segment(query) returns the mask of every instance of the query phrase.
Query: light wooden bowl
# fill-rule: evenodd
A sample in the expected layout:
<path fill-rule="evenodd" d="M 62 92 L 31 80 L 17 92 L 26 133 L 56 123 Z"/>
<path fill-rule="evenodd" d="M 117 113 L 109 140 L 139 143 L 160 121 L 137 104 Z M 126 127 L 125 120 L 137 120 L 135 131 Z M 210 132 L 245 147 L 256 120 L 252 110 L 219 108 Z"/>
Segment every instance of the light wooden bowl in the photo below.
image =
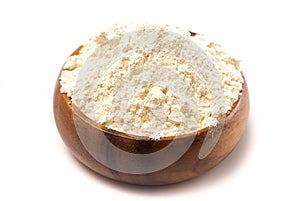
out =
<path fill-rule="evenodd" d="M 172 137 L 166 137 L 159 140 L 154 140 L 144 137 L 129 135 L 109 129 L 97 124 L 91 120 L 74 108 L 72 108 L 71 99 L 64 94 L 60 93 L 60 83 L 58 78 L 54 93 L 54 115 L 58 130 L 63 140 L 76 158 L 89 168 L 98 173 L 106 177 L 116 180 L 133 184 L 150 185 L 160 185 L 176 183 L 198 176 L 213 168 L 218 164 L 232 151 L 239 141 L 245 129 L 247 122 L 249 110 L 249 100 L 246 80 L 243 85 L 242 94 L 234 105 L 232 109 L 226 116 L 223 129 L 219 139 L 213 150 L 204 159 L 199 159 L 199 153 L 209 129 L 206 128 L 191 134 L 183 135 L 175 139 Z M 125 158 L 112 148 L 112 144 L 125 152 L 136 154 L 146 154 L 156 152 L 164 148 L 172 142 L 174 147 L 180 149 L 183 145 L 193 140 L 187 151 L 176 161 L 172 164 L 160 170 L 152 172 L 135 174 L 118 171 L 118 167 L 131 167 L 133 162 L 131 158 Z M 159 164 L 165 159 L 172 157 L 174 153 L 174 149 L 156 158 L 152 158 L 145 160 L 135 161 L 134 164 L 137 172 L 143 172 L 142 170 Z M 112 166 L 107 166 L 97 160 L 97 158 L 101 158 Z M 80 47 L 71 55 L 77 55 L 81 47 Z"/>

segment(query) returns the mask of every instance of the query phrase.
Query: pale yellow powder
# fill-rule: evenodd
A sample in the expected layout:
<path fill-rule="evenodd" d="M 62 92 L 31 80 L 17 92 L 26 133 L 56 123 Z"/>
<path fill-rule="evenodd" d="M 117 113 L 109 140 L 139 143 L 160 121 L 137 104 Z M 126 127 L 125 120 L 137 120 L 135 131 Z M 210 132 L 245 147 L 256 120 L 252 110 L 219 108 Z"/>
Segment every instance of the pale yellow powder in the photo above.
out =
<path fill-rule="evenodd" d="M 238 98 L 242 87 L 243 79 L 239 67 L 239 62 L 227 54 L 221 46 L 205 39 L 203 35 L 190 36 L 188 31 L 177 29 L 172 29 L 182 36 L 184 40 L 189 39 L 193 41 L 202 49 L 205 54 L 199 56 L 199 60 L 203 63 L 198 70 L 186 59 L 177 56 L 173 53 L 166 52 L 159 48 L 153 49 L 135 49 L 132 44 L 128 43 L 121 50 L 116 49 L 111 55 L 99 51 L 94 52 L 97 47 L 103 45 L 110 40 L 114 40 L 114 36 L 126 33 L 126 28 L 122 27 L 106 33 L 104 32 L 85 43 L 79 55 L 71 56 L 66 63 L 60 79 L 62 87 L 61 92 L 73 97 L 76 90 L 76 96 L 74 102 L 86 115 L 109 128 L 135 135 L 146 136 L 155 138 L 178 135 L 192 132 L 216 123 L 216 118 L 211 114 L 225 114 Z M 214 80 L 215 76 L 209 69 L 212 63 L 215 67 L 221 80 L 221 84 L 224 91 L 222 97 L 207 86 L 215 86 L 218 81 Z M 85 65 L 89 77 L 92 81 L 80 78 L 76 80 L 83 65 L 91 54 L 89 62 Z M 185 41 L 175 41 L 171 42 L 164 39 L 166 43 L 161 46 L 176 50 L 176 45 L 182 45 Z M 164 32 L 170 27 L 158 26 L 152 26 L 156 31 L 159 27 L 156 37 L 163 37 Z M 101 59 L 111 61 L 110 66 L 102 66 L 98 64 Z M 190 60 L 195 59 L 188 51 L 179 53 Z M 122 39 L 113 41 L 110 47 L 112 48 L 118 45 Z M 124 55 L 114 61 L 115 54 L 122 51 Z M 93 96 L 86 95 L 93 89 Z M 93 85 L 93 80 L 97 84 L 93 87 L 86 87 Z M 212 96 L 216 97 L 213 105 Z M 153 40 L 150 34 L 148 41 Z M 130 42 L 135 40 L 129 37 Z M 144 25 L 145 29 L 149 27 Z"/>

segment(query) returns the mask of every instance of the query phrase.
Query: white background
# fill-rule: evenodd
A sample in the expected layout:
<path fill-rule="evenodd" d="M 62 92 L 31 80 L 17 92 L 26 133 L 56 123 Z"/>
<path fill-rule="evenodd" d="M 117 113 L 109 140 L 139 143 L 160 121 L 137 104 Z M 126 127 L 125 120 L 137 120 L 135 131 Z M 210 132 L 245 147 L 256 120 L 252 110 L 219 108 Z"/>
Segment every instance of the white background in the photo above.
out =
<path fill-rule="evenodd" d="M 298 70 L 300 66 L 300 13 L 297 1 L 204 1 L 128 1 L 47 1 L 12 1 L 0 2 L 0 136 L 0 200 L 103 200 L 107 199 L 130 200 L 181 200 L 185 199 L 210 200 L 275 200 L 300 200 L 299 189 L 300 170 L 299 159 L 300 148 L 299 115 L 299 92 L 300 80 Z M 74 159 L 63 143 L 57 131 L 52 112 L 52 95 L 58 73 L 67 56 L 83 42 L 106 27 L 117 21 L 167 23 L 189 29 L 195 32 L 204 32 L 221 44 L 236 57 L 242 60 L 241 67 L 247 79 L 250 91 L 251 109 L 249 123 L 244 136 L 232 154 L 218 166 L 204 175 L 192 180 L 174 185 L 159 187 L 147 187 L 124 184 L 110 180 L 94 174 Z"/>

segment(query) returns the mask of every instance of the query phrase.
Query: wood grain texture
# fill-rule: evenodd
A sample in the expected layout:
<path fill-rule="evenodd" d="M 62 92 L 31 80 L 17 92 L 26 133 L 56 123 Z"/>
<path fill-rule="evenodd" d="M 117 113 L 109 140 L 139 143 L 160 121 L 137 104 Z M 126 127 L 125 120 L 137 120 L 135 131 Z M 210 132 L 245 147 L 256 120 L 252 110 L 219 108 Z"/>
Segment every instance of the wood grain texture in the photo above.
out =
<path fill-rule="evenodd" d="M 64 94 L 60 93 L 60 84 L 58 77 L 55 89 L 53 102 L 55 119 L 58 130 L 64 142 L 76 158 L 89 168 L 98 173 L 106 177 L 116 180 L 133 184 L 150 185 L 160 185 L 176 183 L 198 176 L 213 168 L 218 164 L 232 151 L 239 141 L 245 129 L 247 123 L 249 110 L 249 96 L 246 81 L 243 85 L 242 94 L 234 105 L 230 113 L 226 116 L 222 133 L 216 145 L 209 155 L 203 159 L 199 159 L 198 155 L 207 134 L 208 128 L 203 129 L 194 133 L 181 136 L 175 139 L 172 137 L 168 137 L 158 140 L 154 140 L 144 137 L 134 136 L 108 129 L 92 121 L 70 104 L 71 100 Z M 137 174 L 121 172 L 109 167 L 123 167 L 132 166 L 132 159 L 129 157 L 124 158 L 119 152 L 112 148 L 112 144 L 125 152 L 137 154 L 144 154 L 155 153 L 172 143 L 174 147 L 180 149 L 183 145 L 192 140 L 192 144 L 188 149 L 177 161 L 163 169 L 153 172 L 141 174 Z M 133 162 L 135 167 L 132 171 L 142 172 L 145 169 L 155 165 L 159 165 L 164 159 L 166 160 L 174 155 L 174 149 L 157 157 L 148 158 Z M 78 54 L 80 47 L 72 54 Z M 108 165 L 103 165 L 99 160 L 107 163 Z"/>

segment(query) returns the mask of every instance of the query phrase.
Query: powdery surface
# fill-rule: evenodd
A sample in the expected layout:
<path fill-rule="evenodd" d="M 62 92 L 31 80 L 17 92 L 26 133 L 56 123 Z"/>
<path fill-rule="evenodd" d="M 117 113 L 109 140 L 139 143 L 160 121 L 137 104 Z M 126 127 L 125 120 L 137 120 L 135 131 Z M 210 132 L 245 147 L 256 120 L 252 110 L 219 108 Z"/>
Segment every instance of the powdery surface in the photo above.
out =
<path fill-rule="evenodd" d="M 120 26 L 112 28 L 92 38 L 84 44 L 79 54 L 69 57 L 65 64 L 60 80 L 61 86 L 61 93 L 65 93 L 73 99 L 73 103 L 87 116 L 109 128 L 130 134 L 158 138 L 165 136 L 173 136 L 188 133 L 216 124 L 218 116 L 226 113 L 238 98 L 242 87 L 243 79 L 239 67 L 239 62 L 227 54 L 220 45 L 205 39 L 203 35 L 197 35 L 193 36 L 187 31 L 167 26 L 139 25 L 132 26 Z"/>

